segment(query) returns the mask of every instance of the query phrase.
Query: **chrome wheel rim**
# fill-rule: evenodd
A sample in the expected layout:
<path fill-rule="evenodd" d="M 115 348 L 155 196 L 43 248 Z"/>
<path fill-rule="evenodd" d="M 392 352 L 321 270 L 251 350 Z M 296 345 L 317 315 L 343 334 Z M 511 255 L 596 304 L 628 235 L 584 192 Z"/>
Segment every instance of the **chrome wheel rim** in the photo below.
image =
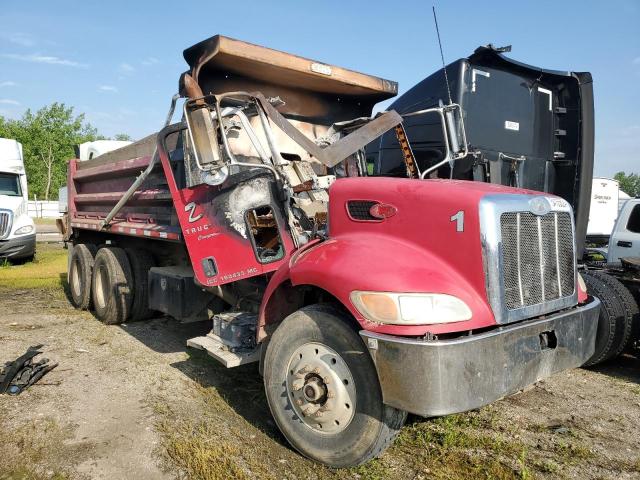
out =
<path fill-rule="evenodd" d="M 81 294 L 80 282 L 78 270 L 77 260 L 74 260 L 71 265 L 70 280 L 71 287 L 75 296 L 79 297 Z"/>
<path fill-rule="evenodd" d="M 105 267 L 100 266 L 96 274 L 96 287 L 95 285 L 96 293 L 96 303 L 100 308 L 104 308 L 106 305 L 106 297 L 105 288 L 108 283 L 105 277 L 106 276 Z"/>
<path fill-rule="evenodd" d="M 351 422 L 354 416 L 356 399 L 356 389 L 353 377 L 348 366 L 344 360 L 335 350 L 321 343 L 311 342 L 298 347 L 293 353 L 288 364 L 286 385 L 288 398 L 296 414 L 305 425 L 320 433 L 333 434 L 343 431 Z"/>

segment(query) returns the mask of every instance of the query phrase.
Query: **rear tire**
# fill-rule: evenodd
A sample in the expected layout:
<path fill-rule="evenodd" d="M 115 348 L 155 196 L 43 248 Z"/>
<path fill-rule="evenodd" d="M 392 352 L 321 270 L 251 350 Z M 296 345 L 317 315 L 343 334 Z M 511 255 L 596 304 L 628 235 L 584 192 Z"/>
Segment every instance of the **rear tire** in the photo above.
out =
<path fill-rule="evenodd" d="M 132 275 L 130 265 L 125 251 L 121 248 L 107 247 L 99 250 L 95 258 L 92 279 L 92 293 L 95 315 L 99 320 L 106 324 L 118 324 L 127 320 L 129 316 L 132 302 Z"/>
<path fill-rule="evenodd" d="M 311 305 L 298 310 L 283 320 L 269 341 L 264 360 L 264 379 L 267 400 L 276 424 L 291 445 L 306 457 L 332 467 L 347 467 L 361 464 L 381 454 L 392 442 L 405 422 L 407 413 L 384 404 L 375 366 L 360 337 L 335 310 L 319 305 Z"/>
<path fill-rule="evenodd" d="M 624 312 L 624 317 L 625 321 L 624 326 L 623 338 L 614 355 L 617 356 L 630 348 L 637 334 L 637 328 L 640 327 L 640 314 L 638 306 L 635 299 L 627 287 L 616 278 L 603 272 L 598 271 L 594 271 L 589 273 L 598 279 L 612 290 L 621 304 Z"/>
<path fill-rule="evenodd" d="M 587 286 L 587 291 L 601 301 L 596 337 L 594 355 L 583 365 L 592 366 L 601 363 L 614 357 L 621 349 L 624 343 L 627 329 L 627 322 L 623 305 L 616 293 L 608 284 L 605 284 L 599 276 L 595 276 L 590 272 L 581 274 Z"/>
<path fill-rule="evenodd" d="M 125 250 L 130 263 L 133 281 L 133 297 L 130 317 L 130 321 L 136 321 L 148 319 L 154 314 L 153 310 L 149 309 L 148 286 L 148 272 L 155 264 L 152 255 L 146 250 L 127 248 Z"/>
<path fill-rule="evenodd" d="M 86 310 L 92 307 L 91 287 L 92 283 L 92 274 L 94 263 L 94 258 L 97 250 L 95 245 L 91 244 L 77 244 L 72 247 L 70 254 L 69 268 L 67 276 L 69 287 L 71 303 L 77 308 L 82 310 Z"/>

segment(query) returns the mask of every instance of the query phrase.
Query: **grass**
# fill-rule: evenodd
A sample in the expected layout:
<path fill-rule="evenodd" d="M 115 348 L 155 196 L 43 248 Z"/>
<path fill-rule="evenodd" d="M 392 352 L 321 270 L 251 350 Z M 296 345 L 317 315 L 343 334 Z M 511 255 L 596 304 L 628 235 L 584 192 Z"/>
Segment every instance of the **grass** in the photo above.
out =
<path fill-rule="evenodd" d="M 489 408 L 484 411 L 453 415 L 430 420 L 421 420 L 404 428 L 390 454 L 403 454 L 420 476 L 424 475 L 434 478 L 483 478 L 502 479 L 531 478 L 531 473 L 526 456 L 526 447 L 516 440 L 508 439 L 493 433 L 494 418 Z"/>
<path fill-rule="evenodd" d="M 0 443 L 3 447 L 0 463 L 0 479 L 19 480 L 38 480 L 42 479 L 57 480 L 65 480 L 73 477 L 73 464 L 85 457 L 91 447 L 85 444 L 80 443 L 70 447 L 64 443 L 72 438 L 72 429 L 60 427 L 53 418 L 46 417 L 41 419 L 27 420 L 17 426 L 0 421 Z"/>
<path fill-rule="evenodd" d="M 66 274 L 67 266 L 67 250 L 62 249 L 59 245 L 39 244 L 36 246 L 36 256 L 34 261 L 28 262 L 21 264 L 13 264 L 7 261 L 3 261 L 0 265 L 0 288 L 29 289 L 61 289 L 61 282 Z"/>
<path fill-rule="evenodd" d="M 35 224 L 38 225 L 56 225 L 56 219 L 54 218 L 32 218 Z"/>
<path fill-rule="evenodd" d="M 156 428 L 163 434 L 164 444 L 168 458 L 181 470 L 189 473 L 189 478 L 207 480 L 223 480 L 229 478 L 241 479 L 241 480 L 250 478 L 238 461 L 241 452 L 239 447 L 216 438 L 218 433 L 212 426 L 205 423 L 194 424 L 184 423 L 177 426 L 171 423 L 161 422 Z"/>
<path fill-rule="evenodd" d="M 480 411 L 428 420 L 415 419 L 404 428 L 393 446 L 382 456 L 358 467 L 343 469 L 333 469 L 311 462 L 290 449 L 272 425 L 264 421 L 270 417 L 265 400 L 261 381 L 246 370 L 242 373 L 215 368 L 208 359 L 209 374 L 215 376 L 215 385 L 209 384 L 205 378 L 198 378 L 189 390 L 197 406 L 174 405 L 170 406 L 163 402 L 154 405 L 157 418 L 156 428 L 162 439 L 161 454 L 186 477 L 203 480 L 216 480 L 220 478 L 296 478 L 372 480 L 382 479 L 431 478 L 439 479 L 462 478 L 509 479 L 533 479 L 536 472 L 543 472 L 529 456 L 526 446 L 511 437 L 512 432 L 497 427 L 495 410 L 490 408 Z M 195 369 L 205 368 L 206 364 L 200 355 L 192 355 L 190 363 Z M 250 406 L 256 417 L 263 420 L 256 421 L 247 410 Z"/>

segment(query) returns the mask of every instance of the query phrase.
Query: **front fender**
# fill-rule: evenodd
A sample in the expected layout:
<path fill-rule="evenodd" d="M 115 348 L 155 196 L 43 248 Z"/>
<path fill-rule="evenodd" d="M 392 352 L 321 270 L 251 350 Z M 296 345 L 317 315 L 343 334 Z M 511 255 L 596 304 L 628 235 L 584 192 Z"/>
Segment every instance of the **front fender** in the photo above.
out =
<path fill-rule="evenodd" d="M 272 299 L 273 294 L 283 282 L 289 281 L 292 286 L 311 285 L 323 289 L 339 300 L 352 314 L 364 330 L 399 335 L 421 336 L 429 332 L 434 334 L 470 330 L 495 325 L 495 321 L 487 300 L 484 286 L 472 285 L 464 275 L 444 259 L 415 244 L 388 235 L 367 233 L 366 234 L 348 233 L 311 246 L 297 253 L 274 274 L 266 291 L 260 311 L 260 323 L 263 324 L 265 308 Z M 472 318 L 468 321 L 443 324 L 408 326 L 389 325 L 370 322 L 363 318 L 353 305 L 349 297 L 353 290 L 442 293 L 453 295 L 465 301 L 472 311 Z"/>

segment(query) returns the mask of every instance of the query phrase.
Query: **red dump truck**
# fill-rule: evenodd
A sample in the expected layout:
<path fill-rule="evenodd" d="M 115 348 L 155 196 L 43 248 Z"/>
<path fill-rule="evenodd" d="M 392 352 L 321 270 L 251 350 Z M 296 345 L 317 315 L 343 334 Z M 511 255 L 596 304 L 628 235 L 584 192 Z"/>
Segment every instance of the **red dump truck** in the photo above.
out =
<path fill-rule="evenodd" d="M 496 185 L 461 181 L 368 177 L 363 147 L 393 128 L 401 139 L 403 118 L 393 111 L 372 118 L 373 105 L 398 93 L 394 82 L 215 35 L 183 52 L 190 69 L 180 77 L 180 95 L 184 100 L 180 122 L 171 123 L 177 95 L 163 130 L 131 145 L 84 162 L 70 160 L 68 175 L 68 212 L 64 227 L 70 253 L 68 280 L 75 307 L 93 310 L 97 319 L 110 324 L 144 319 L 159 311 L 181 321 L 211 321 L 209 335 L 190 339 L 187 345 L 204 350 L 228 367 L 259 361 L 268 403 L 277 425 L 292 446 L 307 457 L 334 467 L 356 465 L 381 454 L 401 428 L 408 412 L 428 417 L 475 409 L 560 371 L 582 365 L 593 354 L 600 301 L 589 296 L 576 270 L 574 218 L 570 204 L 557 196 Z M 441 119 L 451 158 L 465 153 L 464 133 L 450 119 L 461 112 L 454 104 L 433 108 Z M 411 145 L 404 143 L 409 169 Z"/>

